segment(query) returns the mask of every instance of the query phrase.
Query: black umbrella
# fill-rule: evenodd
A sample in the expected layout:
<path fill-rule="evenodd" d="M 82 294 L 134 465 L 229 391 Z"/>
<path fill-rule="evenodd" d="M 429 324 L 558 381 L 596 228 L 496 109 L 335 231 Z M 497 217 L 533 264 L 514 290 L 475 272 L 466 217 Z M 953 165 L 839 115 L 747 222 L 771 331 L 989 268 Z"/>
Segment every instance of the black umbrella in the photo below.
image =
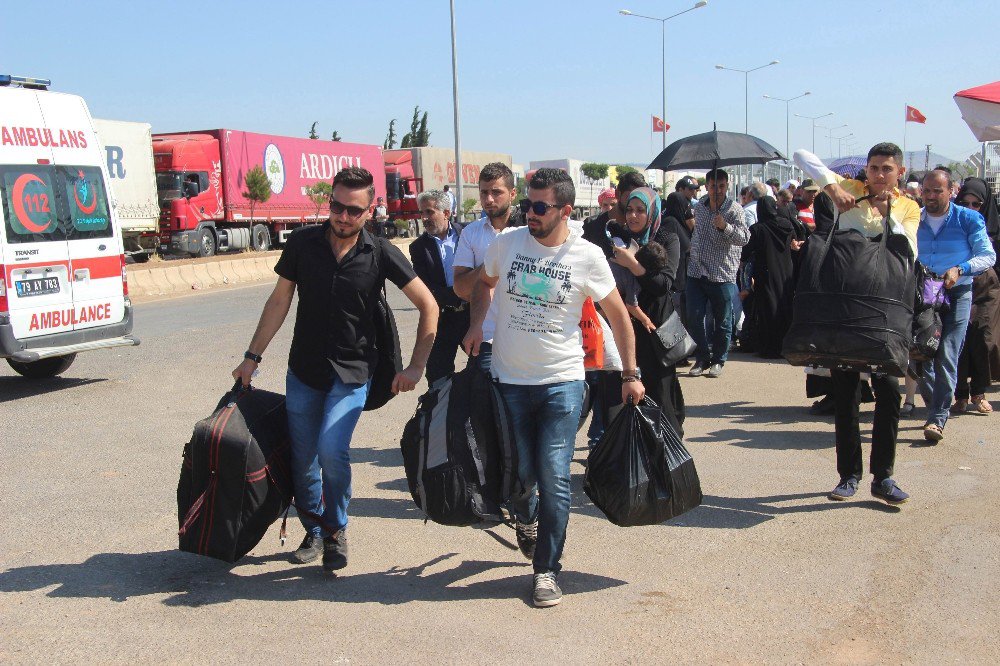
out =
<path fill-rule="evenodd" d="M 746 164 L 763 164 L 773 160 L 785 160 L 784 156 L 770 144 L 754 136 L 746 134 L 713 130 L 713 131 L 680 139 L 667 146 L 647 167 L 666 171 L 689 169 L 712 169 L 726 166 Z"/>

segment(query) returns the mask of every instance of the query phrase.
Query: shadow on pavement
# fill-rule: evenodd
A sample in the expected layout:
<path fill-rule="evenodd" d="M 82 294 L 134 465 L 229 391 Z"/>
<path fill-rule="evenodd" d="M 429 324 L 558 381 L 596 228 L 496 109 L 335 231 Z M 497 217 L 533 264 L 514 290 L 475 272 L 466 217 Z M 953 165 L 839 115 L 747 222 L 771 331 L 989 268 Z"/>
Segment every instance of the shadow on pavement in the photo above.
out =
<path fill-rule="evenodd" d="M 0 404 L 11 401 L 38 396 L 53 392 L 60 391 L 106 381 L 106 378 L 72 378 L 56 377 L 45 379 L 30 379 L 19 377 L 6 376 L 8 377 L 0 377 Z"/>
<path fill-rule="evenodd" d="M 0 573 L 0 593 L 27 592 L 53 587 L 46 596 L 57 598 L 104 598 L 118 602 L 146 595 L 170 595 L 162 601 L 165 605 L 195 607 L 241 600 L 270 601 L 298 601 L 303 600 L 394 605 L 417 601 L 464 601 L 482 599 L 527 598 L 531 571 L 529 563 L 465 560 L 443 569 L 458 553 L 447 553 L 415 567 L 393 567 L 385 571 L 335 576 L 323 573 L 319 565 L 290 565 L 280 570 L 254 574 L 254 567 L 286 559 L 289 553 L 258 557 L 246 557 L 237 566 L 177 551 L 135 554 L 117 553 L 98 554 L 81 563 L 19 567 Z M 566 594 L 591 592 L 624 585 L 625 581 L 602 576 L 564 570 L 560 577 L 560 584 Z M 495 580 L 462 583 L 467 580 L 496 569 L 515 569 L 513 576 Z"/>
<path fill-rule="evenodd" d="M 847 508 L 866 508 L 887 513 L 898 513 L 900 509 L 875 500 L 863 500 L 848 502 L 834 502 L 827 499 L 827 493 L 802 493 L 766 497 L 734 498 L 705 495 L 702 505 L 667 524 L 682 527 L 693 527 L 735 529 L 744 529 L 754 527 L 781 515 L 833 510 Z M 823 498 L 823 502 L 800 505 L 784 506 L 777 505 L 782 502 Z"/>

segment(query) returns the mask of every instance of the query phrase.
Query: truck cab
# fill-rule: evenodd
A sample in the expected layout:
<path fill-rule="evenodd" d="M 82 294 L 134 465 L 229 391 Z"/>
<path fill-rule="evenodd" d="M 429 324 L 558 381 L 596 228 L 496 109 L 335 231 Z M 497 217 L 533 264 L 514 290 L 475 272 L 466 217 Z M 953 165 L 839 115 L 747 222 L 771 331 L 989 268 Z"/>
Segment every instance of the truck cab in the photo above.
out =
<path fill-rule="evenodd" d="M 417 195 L 423 191 L 422 179 L 415 178 L 411 154 L 407 151 L 394 157 L 385 157 L 386 187 L 386 198 L 388 215 L 390 220 L 402 219 L 411 220 L 417 220 L 420 216 Z"/>
<path fill-rule="evenodd" d="M 0 354 L 18 373 L 31 378 L 51 377 L 67 370 L 78 352 L 139 344 L 132 335 L 132 308 L 128 293 L 121 230 L 107 185 L 106 156 L 99 145 L 88 108 L 81 97 L 48 91 L 47 80 L 0 75 Z"/>
<path fill-rule="evenodd" d="M 215 254 L 218 246 L 213 220 L 223 218 L 223 202 L 220 179 L 221 165 L 219 141 L 211 135 L 199 134 L 157 136 L 153 138 L 153 150 L 160 212 L 160 251 L 211 257 Z"/>

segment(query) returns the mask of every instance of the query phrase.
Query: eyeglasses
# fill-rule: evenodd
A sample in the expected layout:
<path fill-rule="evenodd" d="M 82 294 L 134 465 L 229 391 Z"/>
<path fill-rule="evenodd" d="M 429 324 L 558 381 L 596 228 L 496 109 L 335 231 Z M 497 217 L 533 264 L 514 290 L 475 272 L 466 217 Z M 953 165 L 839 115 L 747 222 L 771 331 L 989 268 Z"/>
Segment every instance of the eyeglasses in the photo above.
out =
<path fill-rule="evenodd" d="M 976 199 L 971 200 L 959 201 L 958 203 L 963 206 L 969 208 L 976 209 L 980 209 L 984 203 Z"/>
<path fill-rule="evenodd" d="M 367 207 L 347 206 L 335 200 L 331 199 L 330 206 L 331 213 L 339 215 L 346 211 L 349 217 L 355 219 L 359 217 L 368 209 Z"/>
<path fill-rule="evenodd" d="M 522 199 L 519 203 L 520 209 L 522 213 L 526 214 L 530 211 L 537 215 L 545 215 L 549 209 L 555 208 L 558 209 L 562 206 L 545 203 L 540 201 L 533 202 L 527 199 Z"/>

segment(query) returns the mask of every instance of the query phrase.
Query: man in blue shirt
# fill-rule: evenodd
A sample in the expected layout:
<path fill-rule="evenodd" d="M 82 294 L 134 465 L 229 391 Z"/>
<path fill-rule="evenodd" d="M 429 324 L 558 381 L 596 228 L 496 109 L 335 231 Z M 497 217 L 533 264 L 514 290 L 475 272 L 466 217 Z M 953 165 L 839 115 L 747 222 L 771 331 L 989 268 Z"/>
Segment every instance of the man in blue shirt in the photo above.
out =
<path fill-rule="evenodd" d="M 972 277 L 995 265 L 996 255 L 987 234 L 984 219 L 980 213 L 954 204 L 950 200 L 954 182 L 950 174 L 942 170 L 932 170 L 923 177 L 922 186 L 924 207 L 917 232 L 918 254 L 921 262 L 929 272 L 941 279 L 950 301 L 950 309 L 943 314 L 941 343 L 932 364 L 925 364 L 920 389 L 929 414 L 923 431 L 926 440 L 935 443 L 943 439 L 943 430 L 947 421 L 957 381 L 957 366 L 970 315 L 972 296 Z"/>
<path fill-rule="evenodd" d="M 461 230 L 459 226 L 451 222 L 450 197 L 443 191 L 431 190 L 418 195 L 418 206 L 423 219 L 425 232 L 410 244 L 409 253 L 415 272 L 430 289 L 440 309 L 436 338 L 426 365 L 426 377 L 429 385 L 438 379 L 454 372 L 456 355 L 462 340 L 469 326 L 470 314 L 468 303 L 458 297 L 453 290 L 453 264 Z"/>

